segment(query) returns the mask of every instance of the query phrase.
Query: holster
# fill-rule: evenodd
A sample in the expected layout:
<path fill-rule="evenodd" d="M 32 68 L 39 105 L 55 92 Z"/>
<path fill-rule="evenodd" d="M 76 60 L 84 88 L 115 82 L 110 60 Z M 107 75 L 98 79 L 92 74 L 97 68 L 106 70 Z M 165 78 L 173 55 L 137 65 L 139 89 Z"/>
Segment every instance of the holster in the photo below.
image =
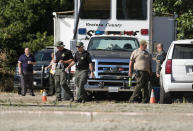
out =
<path fill-rule="evenodd" d="M 140 77 L 140 74 L 138 70 L 134 70 L 133 75 L 134 73 L 134 77 Z"/>

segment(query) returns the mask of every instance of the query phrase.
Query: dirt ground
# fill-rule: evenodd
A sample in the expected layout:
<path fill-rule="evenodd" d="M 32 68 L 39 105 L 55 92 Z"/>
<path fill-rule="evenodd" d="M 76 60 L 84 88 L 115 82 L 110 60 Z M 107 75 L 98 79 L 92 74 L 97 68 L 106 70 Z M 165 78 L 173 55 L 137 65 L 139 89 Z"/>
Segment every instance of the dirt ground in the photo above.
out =
<path fill-rule="evenodd" d="M 55 97 L 47 97 L 48 101 L 45 103 L 41 101 L 41 94 L 37 92 L 35 97 L 29 96 L 28 94 L 25 96 L 19 96 L 15 93 L 0 93 L 0 124 L 1 130 L 6 131 L 30 131 L 34 130 L 47 131 L 59 130 L 60 131 L 75 131 L 79 130 L 86 131 L 94 130 L 99 131 L 129 131 L 127 130 L 136 131 L 155 131 L 159 130 L 164 131 L 168 131 L 172 130 L 179 131 L 183 130 L 189 131 L 193 131 L 193 103 L 177 103 L 168 105 L 156 104 L 130 104 L 126 101 L 104 100 L 96 100 L 84 103 L 77 103 L 66 101 L 61 102 L 57 103 L 54 101 Z"/>

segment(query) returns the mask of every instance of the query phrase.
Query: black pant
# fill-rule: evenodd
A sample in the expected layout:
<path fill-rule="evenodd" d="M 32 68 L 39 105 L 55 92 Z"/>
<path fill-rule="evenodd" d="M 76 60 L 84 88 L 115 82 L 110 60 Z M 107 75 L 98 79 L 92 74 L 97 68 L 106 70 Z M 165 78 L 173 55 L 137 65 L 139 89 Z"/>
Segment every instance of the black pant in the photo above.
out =
<path fill-rule="evenodd" d="M 140 95 L 140 94 L 142 90 L 142 103 L 146 103 L 149 102 L 149 92 L 148 85 L 149 77 L 149 73 L 146 71 L 138 71 L 137 73 L 139 74 L 135 75 L 136 81 L 136 86 L 134 91 L 129 101 L 132 102 L 137 101 L 137 100 Z"/>
<path fill-rule="evenodd" d="M 33 94 L 33 73 L 29 72 L 24 72 L 23 74 L 22 72 L 21 79 L 21 94 L 24 95 L 26 94 L 27 88 L 29 88 L 31 94 L 32 92 Z"/>

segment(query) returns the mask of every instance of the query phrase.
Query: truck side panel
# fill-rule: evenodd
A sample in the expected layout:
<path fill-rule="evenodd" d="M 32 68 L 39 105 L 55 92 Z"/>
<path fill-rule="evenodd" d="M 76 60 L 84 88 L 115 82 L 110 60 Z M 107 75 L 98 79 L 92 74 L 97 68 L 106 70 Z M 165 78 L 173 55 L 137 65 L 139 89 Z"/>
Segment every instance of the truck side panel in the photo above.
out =
<path fill-rule="evenodd" d="M 164 50 L 167 52 L 171 42 L 175 40 L 175 19 L 172 17 L 166 17 L 157 16 L 153 17 L 153 45 L 155 50 L 156 43 L 161 43 L 159 42 L 163 43 L 164 47 Z"/>
<path fill-rule="evenodd" d="M 73 36 L 74 32 L 73 34 L 74 22 L 74 18 L 64 17 L 60 18 L 56 17 L 54 19 L 54 42 L 61 41 L 63 41 L 65 46 L 65 48 L 70 49 L 70 41 L 72 40 Z"/>

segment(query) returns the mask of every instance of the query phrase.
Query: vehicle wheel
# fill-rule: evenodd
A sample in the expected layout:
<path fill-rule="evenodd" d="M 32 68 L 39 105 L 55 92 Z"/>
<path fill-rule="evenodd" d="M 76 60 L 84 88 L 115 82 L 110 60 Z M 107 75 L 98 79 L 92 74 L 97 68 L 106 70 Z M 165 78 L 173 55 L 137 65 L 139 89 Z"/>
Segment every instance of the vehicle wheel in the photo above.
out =
<path fill-rule="evenodd" d="M 165 91 L 163 87 L 163 85 L 161 82 L 160 89 L 160 104 L 171 104 L 172 103 L 170 95 L 169 91 L 167 94 Z"/>
<path fill-rule="evenodd" d="M 93 93 L 89 91 L 86 91 L 87 97 L 87 101 L 92 101 L 93 95 Z"/>

